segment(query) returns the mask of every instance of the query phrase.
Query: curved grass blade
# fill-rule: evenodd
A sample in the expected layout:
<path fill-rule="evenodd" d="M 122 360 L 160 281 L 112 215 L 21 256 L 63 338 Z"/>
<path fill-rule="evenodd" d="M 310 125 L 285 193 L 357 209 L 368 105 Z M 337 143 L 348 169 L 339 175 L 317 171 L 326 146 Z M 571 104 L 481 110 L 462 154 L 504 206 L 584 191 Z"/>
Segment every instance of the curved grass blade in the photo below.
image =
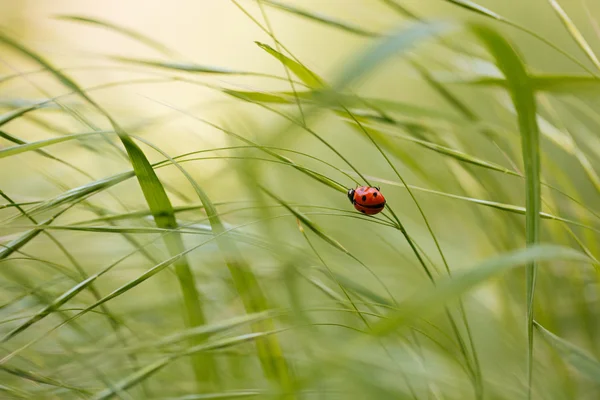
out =
<path fill-rule="evenodd" d="M 444 22 L 418 22 L 402 28 L 398 31 L 380 39 L 361 54 L 353 61 L 351 61 L 348 67 L 340 73 L 340 77 L 333 84 L 334 92 L 337 92 L 387 60 L 393 56 L 404 54 L 426 40 L 438 37 L 445 33 L 450 32 L 454 25 Z"/>
<path fill-rule="evenodd" d="M 332 93 L 324 91 L 297 91 L 296 93 L 290 92 L 272 92 L 242 91 L 227 89 L 219 89 L 224 93 L 240 99 L 246 101 L 258 103 L 266 103 L 291 105 L 295 103 L 296 96 L 300 101 L 324 107 L 340 110 L 339 103 L 344 104 L 347 108 L 359 110 L 369 110 L 394 112 L 417 118 L 430 118 L 457 123 L 465 123 L 463 119 L 445 111 L 425 107 L 413 104 L 392 100 L 376 98 L 364 97 L 352 94 L 336 93 Z"/>
<path fill-rule="evenodd" d="M 156 50 L 165 55 L 171 56 L 175 53 L 166 46 L 155 40 L 131 29 L 111 22 L 99 19 L 85 16 L 69 15 L 57 15 L 56 19 L 98 26 L 118 33 L 131 38 L 144 44 Z"/>
<path fill-rule="evenodd" d="M 230 391 L 218 393 L 198 394 L 194 394 L 177 397 L 170 398 L 164 400 L 222 400 L 243 398 L 247 398 L 259 396 L 264 396 L 263 392 L 259 390 L 240 390 L 238 391 Z"/>
<path fill-rule="evenodd" d="M 577 44 L 581 48 L 588 58 L 594 65 L 594 66 L 600 70 L 600 62 L 590 46 L 587 42 L 584 37 L 568 15 L 556 0 L 548 0 L 548 1 L 563 24 Z"/>
<path fill-rule="evenodd" d="M 289 204 L 267 189 L 260 185 L 259 184 L 260 189 L 288 210 L 300 221 L 314 233 L 326 242 L 335 248 L 341 251 L 359 263 L 370 273 L 385 290 L 392 300 L 394 297 L 380 277 L 376 274 L 366 265 L 357 258 L 336 240 L 327 234 L 317 225 L 307 217 L 307 216 L 291 207 Z"/>
<path fill-rule="evenodd" d="M 192 63 L 172 62 L 143 59 L 137 59 L 125 57 L 116 57 L 110 57 L 116 61 L 125 63 L 138 65 L 155 68 L 159 68 L 174 71 L 194 73 L 225 75 L 245 75 L 265 77 L 273 77 L 272 75 L 260 73 L 239 70 L 235 70 L 219 67 L 208 66 Z"/>
<path fill-rule="evenodd" d="M 0 370 L 11 374 L 34 382 L 52 386 L 59 387 L 73 391 L 83 394 L 89 395 L 91 393 L 89 391 L 76 387 L 72 386 L 48 377 L 39 374 L 14 367 L 10 367 L 5 365 L 0 365 Z"/>
<path fill-rule="evenodd" d="M 385 335 L 404 327 L 418 318 L 442 309 L 448 302 L 457 298 L 476 286 L 509 270 L 537 261 L 573 261 L 590 263 L 591 259 L 582 253 L 566 247 L 547 245 L 537 245 L 514 251 L 486 260 L 463 272 L 455 274 L 450 278 L 440 280 L 434 289 L 417 292 L 399 305 L 398 310 L 387 315 L 387 319 L 382 320 L 373 327 L 373 331 L 380 335 Z"/>
<path fill-rule="evenodd" d="M 186 356 L 190 356 L 195 354 L 208 352 L 214 350 L 226 348 L 251 341 L 256 341 L 259 339 L 268 337 L 283 331 L 281 330 L 275 330 L 277 331 L 258 332 L 232 337 L 221 339 L 198 345 L 187 350 L 161 359 L 134 373 L 117 383 L 114 388 L 107 389 L 98 393 L 91 398 L 94 400 L 105 400 L 114 397 L 119 390 L 125 390 L 135 386 L 177 359 Z"/>
<path fill-rule="evenodd" d="M 286 67 L 291 71 L 303 82 L 309 87 L 316 88 L 323 86 L 322 79 L 312 71 L 301 64 L 279 52 L 268 45 L 260 42 L 255 42 L 259 47 L 277 59 Z"/>
<path fill-rule="evenodd" d="M 530 75 L 531 84 L 536 91 L 557 94 L 577 95 L 584 94 L 597 94 L 600 87 L 600 80 L 594 77 L 583 76 L 579 75 Z M 492 87 L 508 87 L 505 79 L 501 78 L 485 77 L 459 82 L 468 84 Z"/>
<path fill-rule="evenodd" d="M 506 24 L 527 34 L 540 41 L 561 54 L 579 66 L 591 75 L 596 76 L 595 73 L 584 64 L 577 59 L 542 36 L 532 31 L 527 28 L 516 23 L 470 0 L 442 0 L 483 16 Z"/>
<path fill-rule="evenodd" d="M 43 231 L 43 227 L 48 225 L 58 216 L 56 215 L 42 222 L 36 227 L 28 231 L 22 235 L 18 238 L 10 242 L 6 245 L 0 250 L 0 260 L 5 259 L 15 252 L 19 250 L 36 237 Z"/>
<path fill-rule="evenodd" d="M 44 147 L 68 141 L 73 140 L 90 137 L 91 136 L 112 133 L 115 131 L 95 131 L 93 132 L 89 132 L 57 137 L 18 145 L 10 147 L 4 149 L 0 149 L 0 159 L 30 151 L 37 150 Z"/>
<path fill-rule="evenodd" d="M 233 279 L 235 288 L 239 294 L 248 313 L 257 313 L 271 309 L 270 308 L 267 298 L 261 288 L 255 275 L 250 267 L 243 258 L 235 242 L 227 236 L 227 232 L 212 201 L 192 177 L 173 159 L 150 143 L 143 141 L 168 158 L 171 164 L 178 168 L 191 184 L 203 205 L 218 246 Z M 258 339 L 256 343 L 260 361 L 266 376 L 279 384 L 282 389 L 289 395 L 285 397 L 291 399 L 296 398 L 293 394 L 293 376 L 289 369 L 280 344 L 276 336 L 268 336 L 263 339 Z M 268 331 L 273 331 L 275 325 L 270 318 L 252 325 L 253 332 Z"/>
<path fill-rule="evenodd" d="M 599 384 L 600 382 L 600 361 L 596 360 L 595 358 L 580 348 L 553 334 L 537 322 L 534 322 L 536 328 L 550 345 L 557 350 L 558 353 L 576 369 L 583 375 Z"/>
<path fill-rule="evenodd" d="M 465 9 L 476 13 L 483 16 L 489 17 L 495 19 L 499 21 L 507 21 L 503 17 L 496 13 L 492 11 L 469 0 L 444 0 Z"/>
<path fill-rule="evenodd" d="M 529 246 L 536 244 L 539 240 L 540 234 L 540 216 L 541 206 L 540 155 L 539 130 L 537 120 L 537 105 L 533 88 L 530 82 L 527 70 L 520 56 L 509 42 L 497 33 L 489 28 L 478 25 L 473 25 L 474 31 L 483 42 L 494 58 L 499 68 L 505 76 L 515 109 L 517 110 L 518 122 L 521 135 L 521 141 L 526 184 L 526 241 Z M 531 396 L 533 365 L 533 309 L 536 278 L 536 266 L 534 262 L 527 266 L 527 315 L 529 396 Z"/>
<path fill-rule="evenodd" d="M 109 114 L 92 99 L 71 79 L 40 56 L 4 34 L 0 32 L 0 42 L 29 58 L 45 68 L 65 86 L 78 94 L 107 118 L 118 135 L 126 150 L 147 203 L 153 214 L 156 223 L 160 228 L 175 229 L 177 225 L 172 206 L 164 188 L 142 150 L 137 145 L 121 127 L 111 118 Z M 180 283 L 185 305 L 185 319 L 187 326 L 199 326 L 205 323 L 204 315 L 193 275 L 186 259 L 182 257 L 176 261 L 175 268 L 178 279 Z M 213 384 L 212 376 L 215 372 L 214 361 L 211 357 L 192 357 L 197 383 L 209 385 Z M 179 254 L 183 252 L 184 246 L 182 238 L 177 235 L 168 235 L 165 243 L 172 254 Z"/>
<path fill-rule="evenodd" d="M 379 34 L 369 31 L 355 25 L 326 16 L 314 13 L 272 0 L 260 0 L 260 2 L 283 11 L 303 17 L 347 32 L 367 37 L 372 37 L 379 36 Z"/>

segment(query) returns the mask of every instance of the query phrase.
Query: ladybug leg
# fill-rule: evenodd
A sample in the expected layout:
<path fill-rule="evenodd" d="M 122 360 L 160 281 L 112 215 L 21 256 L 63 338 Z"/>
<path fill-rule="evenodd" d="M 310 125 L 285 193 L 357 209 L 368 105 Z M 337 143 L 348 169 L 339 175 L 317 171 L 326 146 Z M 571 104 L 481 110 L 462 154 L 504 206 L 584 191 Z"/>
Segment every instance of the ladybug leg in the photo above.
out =
<path fill-rule="evenodd" d="M 380 191 L 380 187 L 374 187 L 379 191 Z"/>
<path fill-rule="evenodd" d="M 349 199 L 352 204 L 354 204 L 354 196 L 355 190 L 353 189 L 349 189 L 347 193 Z"/>

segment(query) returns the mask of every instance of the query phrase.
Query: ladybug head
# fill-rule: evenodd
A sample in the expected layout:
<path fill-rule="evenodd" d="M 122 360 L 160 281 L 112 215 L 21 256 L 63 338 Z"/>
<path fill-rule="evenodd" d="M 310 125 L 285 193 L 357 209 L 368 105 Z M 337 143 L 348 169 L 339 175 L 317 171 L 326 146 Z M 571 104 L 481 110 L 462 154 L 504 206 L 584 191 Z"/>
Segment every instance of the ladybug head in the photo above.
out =
<path fill-rule="evenodd" d="M 355 190 L 353 189 L 349 189 L 347 193 L 349 199 L 352 204 L 354 204 L 354 196 Z"/>

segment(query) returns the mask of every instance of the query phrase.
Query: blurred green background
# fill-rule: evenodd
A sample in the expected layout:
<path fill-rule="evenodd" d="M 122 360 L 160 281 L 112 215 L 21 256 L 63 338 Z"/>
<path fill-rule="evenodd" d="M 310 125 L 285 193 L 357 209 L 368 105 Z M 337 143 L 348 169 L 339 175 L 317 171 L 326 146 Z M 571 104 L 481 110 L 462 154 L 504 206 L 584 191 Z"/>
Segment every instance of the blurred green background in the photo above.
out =
<path fill-rule="evenodd" d="M 599 4 L 593 1 L 513 0 L 466 0 L 192 1 L 0 1 L 0 398 L 71 399 L 81 398 L 166 399 L 276 398 L 291 399 L 596 399 L 600 394 L 600 341 L 598 267 L 599 117 L 597 110 L 600 64 L 594 53 L 600 47 Z M 379 186 L 388 203 L 385 211 L 373 217 L 362 216 L 348 201 L 345 190 L 361 185 Z M 534 261 L 538 267 L 536 285 L 531 285 Z"/>

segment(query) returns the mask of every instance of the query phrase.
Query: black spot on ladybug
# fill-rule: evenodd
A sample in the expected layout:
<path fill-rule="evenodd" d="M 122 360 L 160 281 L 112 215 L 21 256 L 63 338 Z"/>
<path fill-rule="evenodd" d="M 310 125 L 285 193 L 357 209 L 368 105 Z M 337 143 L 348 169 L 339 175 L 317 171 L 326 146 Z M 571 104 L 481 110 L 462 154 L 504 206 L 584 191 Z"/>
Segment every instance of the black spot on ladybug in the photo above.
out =
<path fill-rule="evenodd" d="M 362 198 L 363 201 L 366 201 L 367 198 L 366 195 L 363 195 Z"/>
<path fill-rule="evenodd" d="M 376 191 L 374 194 L 373 192 L 373 197 L 377 197 L 378 193 Z"/>

